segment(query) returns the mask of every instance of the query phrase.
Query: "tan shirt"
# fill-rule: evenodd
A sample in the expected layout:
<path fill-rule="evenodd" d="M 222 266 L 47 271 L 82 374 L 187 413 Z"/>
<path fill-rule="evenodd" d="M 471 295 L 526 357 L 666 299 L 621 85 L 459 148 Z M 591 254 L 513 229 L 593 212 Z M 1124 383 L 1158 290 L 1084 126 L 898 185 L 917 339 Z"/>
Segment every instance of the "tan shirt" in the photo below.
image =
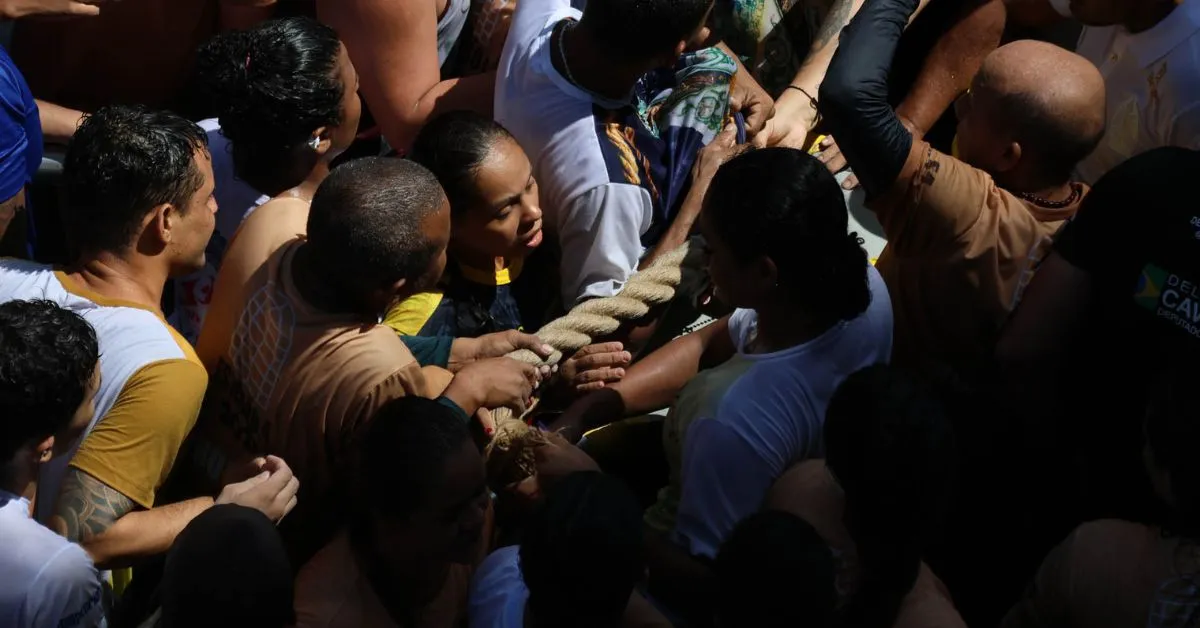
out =
<path fill-rule="evenodd" d="M 402 625 L 394 620 L 359 567 L 346 534 L 342 532 L 301 570 L 295 584 L 295 604 L 298 628 L 398 628 Z M 466 625 L 469 585 L 474 568 L 466 565 L 452 565 L 443 589 L 419 615 L 415 623 L 405 624 L 403 628 L 452 628 Z"/>
<path fill-rule="evenodd" d="M 1197 573 L 1198 552 L 1195 547 L 1181 547 L 1179 539 L 1164 537 L 1159 528 L 1124 521 L 1103 520 L 1083 524 L 1047 556 L 1022 600 L 1011 609 L 1001 625 L 1005 628 L 1039 627 L 1096 628 L 1161 628 L 1187 625 L 1187 616 L 1199 612 L 1200 602 L 1193 587 L 1185 583 L 1182 589 L 1175 588 L 1177 573 Z M 1172 591 L 1182 592 L 1177 598 Z"/>
<path fill-rule="evenodd" d="M 911 180 L 899 183 L 897 189 L 870 204 L 883 226 L 888 243 L 876 264 L 892 297 L 895 332 L 892 359 L 894 364 L 911 365 L 929 357 L 954 365 L 971 365 L 990 356 L 1001 326 L 1017 304 L 1034 271 L 1051 248 L 1053 234 L 1078 209 L 1078 203 L 1062 209 L 1050 210 L 1026 202 L 998 187 L 989 175 L 921 142 L 911 155 L 904 171 L 914 173 Z"/>
<path fill-rule="evenodd" d="M 321 510 L 313 497 L 327 496 L 344 464 L 350 442 L 384 402 L 406 395 L 428 396 L 424 375 L 403 342 L 388 328 L 345 314 L 331 314 L 314 308 L 299 294 L 292 278 L 291 261 L 303 242 L 308 205 L 300 200 L 279 200 L 262 206 L 243 223 L 222 261 L 208 315 L 196 350 L 212 377 L 198 428 L 204 442 L 216 447 L 209 471 L 233 467 L 256 455 L 271 454 L 283 457 L 301 481 L 301 505 L 288 519 L 304 518 L 304 513 Z"/>
<path fill-rule="evenodd" d="M 792 468 L 774 485 L 766 501 L 766 508 L 789 512 L 807 521 L 830 546 L 834 553 L 837 566 L 837 591 L 843 604 L 853 594 L 859 575 L 855 544 L 842 522 L 845 495 L 827 471 L 823 460 L 809 460 Z M 966 624 L 958 613 L 944 583 L 922 562 L 916 582 L 901 604 L 893 628 L 966 628 Z"/>

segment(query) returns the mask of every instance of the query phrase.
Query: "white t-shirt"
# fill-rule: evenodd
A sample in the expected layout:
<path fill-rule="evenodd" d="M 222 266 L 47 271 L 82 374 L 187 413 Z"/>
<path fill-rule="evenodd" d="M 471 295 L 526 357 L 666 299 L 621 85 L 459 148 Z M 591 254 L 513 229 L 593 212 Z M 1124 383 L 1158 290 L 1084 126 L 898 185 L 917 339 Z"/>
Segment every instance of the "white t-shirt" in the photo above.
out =
<path fill-rule="evenodd" d="M 6 492 L 0 491 L 0 611 L 0 626 L 7 628 L 65 628 L 105 626 L 100 577 L 91 560 L 83 549 L 34 521 L 30 516 L 30 502 Z"/>
<path fill-rule="evenodd" d="M 716 403 L 712 411 L 693 420 L 686 433 L 681 473 L 682 491 L 672 538 L 696 556 L 713 557 L 736 524 L 759 509 L 771 485 L 792 465 L 823 454 L 823 424 L 827 403 L 844 378 L 860 369 L 890 360 L 893 321 L 890 297 L 879 273 L 872 266 L 868 270 L 871 298 L 869 308 L 855 319 L 839 323 L 819 337 L 795 347 L 768 354 L 745 353 L 758 321 L 753 310 L 737 310 L 729 319 L 729 330 L 740 357 L 753 363 Z"/>
<path fill-rule="evenodd" d="M 644 250 L 640 238 L 650 229 L 654 210 L 651 195 L 644 187 L 626 182 L 618 147 L 600 136 L 606 129 L 604 120 L 596 118 L 594 107 L 617 109 L 630 103 L 612 101 L 580 89 L 558 73 L 551 62 L 551 33 L 555 24 L 565 18 L 579 18 L 582 14 L 567 0 L 521 0 L 517 5 L 498 68 L 494 105 L 495 118 L 515 136 L 532 161 L 549 229 L 558 239 L 562 254 L 560 266 L 563 302 L 568 308 L 584 297 L 613 296 L 637 267 Z"/>
<path fill-rule="evenodd" d="M 70 283 L 66 274 L 35 262 L 8 259 L 0 260 L 0 304 L 13 300 L 46 299 L 83 317 L 95 330 L 99 347 L 100 387 L 96 395 L 94 418 L 68 452 L 41 466 L 38 481 L 37 519 L 45 523 L 53 513 L 68 464 L 73 464 L 145 508 L 153 507 L 155 493 L 166 474 L 156 464 L 169 469 L 183 440 L 195 421 L 207 382 L 207 373 L 191 347 L 180 335 L 172 331 L 157 311 L 124 301 L 110 299 Z M 89 450 L 82 461 L 78 459 L 82 444 L 103 422 L 111 429 L 128 430 L 123 440 L 109 432 L 104 446 Z M 147 468 L 129 468 L 135 462 Z"/>
<path fill-rule="evenodd" d="M 218 204 L 215 228 L 206 251 L 205 267 L 189 275 L 174 279 L 174 309 L 169 319 L 170 324 L 193 345 L 197 341 L 211 298 L 215 280 L 223 254 L 241 222 L 259 206 L 271 199 L 235 176 L 230 143 L 221 133 L 218 120 L 210 119 L 198 123 L 207 133 L 215 181 L 214 196 Z"/>
<path fill-rule="evenodd" d="M 522 628 L 524 624 L 525 607 L 530 593 L 523 581 L 519 565 L 519 546 L 507 546 L 496 550 L 481 563 L 472 579 L 468 605 L 469 628 Z"/>
<path fill-rule="evenodd" d="M 1148 30 L 1132 34 L 1122 26 L 1084 27 L 1075 51 L 1098 67 L 1105 79 L 1107 98 L 1107 127 L 1104 137 L 1095 152 L 1078 165 L 1077 174 L 1082 181 L 1093 184 L 1108 171 L 1131 157 L 1155 148 L 1172 145 L 1200 150 L 1200 0 L 1181 0 L 1180 4 L 1161 22 Z M 1050 0 L 1062 16 L 1070 16 L 1070 0 Z"/>

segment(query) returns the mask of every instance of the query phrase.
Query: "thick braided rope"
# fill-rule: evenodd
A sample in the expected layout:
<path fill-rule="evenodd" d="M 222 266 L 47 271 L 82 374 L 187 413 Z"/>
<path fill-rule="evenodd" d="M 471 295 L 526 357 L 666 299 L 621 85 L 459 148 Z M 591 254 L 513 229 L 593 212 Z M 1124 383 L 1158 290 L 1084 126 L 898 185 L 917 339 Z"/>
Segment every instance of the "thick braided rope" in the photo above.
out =
<path fill-rule="evenodd" d="M 593 339 L 615 333 L 622 323 L 644 317 L 653 306 L 662 305 L 672 300 L 682 279 L 682 267 L 689 251 L 687 243 L 661 256 L 643 270 L 632 275 L 617 295 L 585 301 L 572 308 L 567 314 L 550 322 L 536 332 L 538 338 L 556 350 L 546 361 L 531 351 L 521 349 L 507 356 L 532 365 L 555 364 L 593 342 Z M 539 430 L 532 428 L 506 408 L 492 410 L 496 428 L 495 434 L 487 449 L 488 475 L 495 489 L 510 485 L 534 474 L 533 448 L 542 442 L 543 436 Z"/>

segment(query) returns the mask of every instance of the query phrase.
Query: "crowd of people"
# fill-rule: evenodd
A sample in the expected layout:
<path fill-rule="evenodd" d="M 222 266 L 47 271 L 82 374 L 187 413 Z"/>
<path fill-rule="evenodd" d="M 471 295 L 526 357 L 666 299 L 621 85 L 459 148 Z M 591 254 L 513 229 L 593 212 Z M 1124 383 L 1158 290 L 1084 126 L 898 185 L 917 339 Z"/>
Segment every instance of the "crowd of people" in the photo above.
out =
<path fill-rule="evenodd" d="M 821 627 L 1182 628 L 1200 623 L 1200 391 L 1200 215 L 1182 185 L 1200 170 L 1200 0 L 0 0 L 11 38 L 0 52 L 0 486 L 0 627 L 492 628 Z M 670 280 L 646 289 L 638 273 Z"/>

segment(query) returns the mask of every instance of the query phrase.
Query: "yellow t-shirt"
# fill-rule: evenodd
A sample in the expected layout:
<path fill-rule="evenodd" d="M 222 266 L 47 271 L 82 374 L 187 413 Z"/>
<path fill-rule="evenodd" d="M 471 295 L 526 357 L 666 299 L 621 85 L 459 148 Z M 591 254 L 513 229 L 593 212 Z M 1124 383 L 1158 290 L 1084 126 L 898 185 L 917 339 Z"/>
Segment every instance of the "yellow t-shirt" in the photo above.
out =
<path fill-rule="evenodd" d="M 196 422 L 208 381 L 207 375 L 191 346 L 167 324 L 157 309 L 134 303 L 107 298 L 75 284 L 68 276 L 45 265 L 15 260 L 0 260 L 0 302 L 21 299 L 48 299 L 80 315 L 94 327 L 99 343 L 101 383 L 97 394 L 95 418 L 69 452 L 42 466 L 38 480 L 37 519 L 46 523 L 54 512 L 62 479 L 68 465 L 79 468 L 148 510 L 156 505 L 156 496 L 173 467 L 181 445 Z"/>

